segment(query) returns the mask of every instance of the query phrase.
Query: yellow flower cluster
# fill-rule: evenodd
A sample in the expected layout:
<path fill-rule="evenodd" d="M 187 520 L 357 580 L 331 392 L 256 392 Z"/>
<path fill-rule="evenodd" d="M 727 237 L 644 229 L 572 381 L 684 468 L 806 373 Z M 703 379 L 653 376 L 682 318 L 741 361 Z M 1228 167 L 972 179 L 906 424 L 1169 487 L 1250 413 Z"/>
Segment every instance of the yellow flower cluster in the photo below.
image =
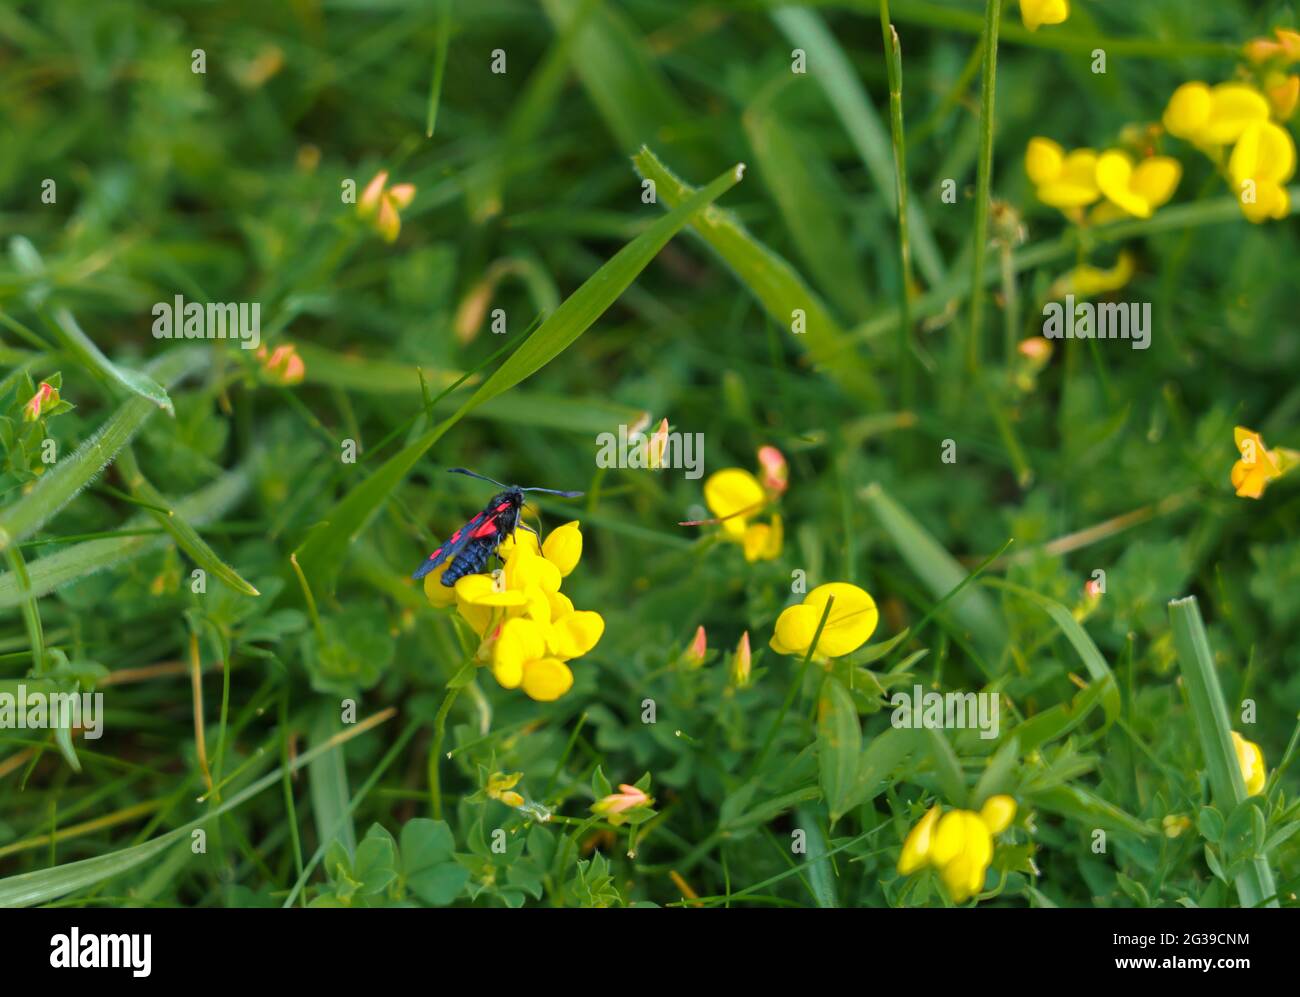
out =
<path fill-rule="evenodd" d="M 591 651 L 604 633 L 604 620 L 597 612 L 575 610 L 572 601 L 560 591 L 561 581 L 574 570 L 582 555 L 582 537 L 576 520 L 552 531 L 540 548 L 535 534 L 522 530 L 499 547 L 504 566 L 498 573 L 465 575 L 452 588 L 440 584 L 445 567 L 426 576 L 424 588 L 429 601 L 437 607 L 454 605 L 482 641 L 476 659 L 490 666 L 497 683 L 508 689 L 520 688 L 535 701 L 554 701 L 572 687 L 573 675 L 568 662 Z"/>
<path fill-rule="evenodd" d="M 1098 154 L 1092 149 L 1082 148 L 1068 152 L 1050 138 L 1034 137 L 1026 148 L 1025 168 L 1040 201 L 1063 211 L 1075 222 L 1082 221 L 1082 209 L 1104 199 L 1090 219 L 1098 223 L 1128 216 L 1148 218 L 1172 197 L 1183 174 L 1178 160 L 1163 156 L 1148 156 L 1136 164 L 1124 150 L 1112 149 Z"/>
<path fill-rule="evenodd" d="M 780 514 L 774 512 L 767 523 L 757 522 L 759 515 L 784 492 L 788 482 L 788 470 L 783 455 L 775 447 L 763 446 L 758 453 L 762 481 L 749 472 L 739 468 L 729 468 L 716 472 L 705 481 L 704 490 L 706 504 L 722 526 L 725 539 L 742 545 L 746 560 L 750 563 L 778 558 L 783 548 L 783 522 Z"/>
<path fill-rule="evenodd" d="M 957 809 L 941 815 L 941 805 L 933 806 L 912 829 L 905 840 L 897 867 L 900 874 L 908 875 L 928 865 L 936 869 L 954 902 L 962 903 L 981 890 L 994 853 L 993 838 L 1010 826 L 1017 809 L 1014 799 L 1006 795 L 996 795 L 987 800 L 979 812 Z"/>
<path fill-rule="evenodd" d="M 1293 138 L 1285 128 L 1269 119 L 1274 109 L 1267 97 L 1255 87 L 1245 82 L 1222 83 L 1212 87 L 1197 80 L 1177 87 L 1161 119 L 1167 132 L 1196 146 L 1223 168 L 1224 149 L 1233 146 L 1225 169 L 1246 218 L 1254 223 L 1286 217 L 1290 210 L 1290 198 L 1285 186 L 1295 173 L 1296 152 Z M 1285 110 L 1288 115 L 1294 108 L 1294 101 Z"/>

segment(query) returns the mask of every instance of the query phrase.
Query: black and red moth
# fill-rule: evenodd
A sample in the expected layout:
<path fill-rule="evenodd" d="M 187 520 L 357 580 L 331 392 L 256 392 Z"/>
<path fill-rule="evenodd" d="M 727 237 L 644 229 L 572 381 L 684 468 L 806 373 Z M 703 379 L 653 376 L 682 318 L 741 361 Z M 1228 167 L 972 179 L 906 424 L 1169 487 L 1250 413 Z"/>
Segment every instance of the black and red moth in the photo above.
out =
<path fill-rule="evenodd" d="M 522 488 L 516 485 L 507 486 L 496 480 L 463 468 L 451 468 L 448 473 L 458 473 L 493 483 L 504 489 L 493 498 L 486 508 L 453 534 L 448 540 L 432 552 L 411 577 L 416 580 L 423 578 L 449 559 L 450 563 L 441 577 L 441 583 L 448 587 L 454 586 L 457 580 L 466 575 L 483 572 L 490 557 L 506 537 L 514 533 L 519 524 L 520 511 L 524 503 L 524 492 L 540 492 L 565 497 L 581 497 L 584 492 L 564 491 L 536 487 Z"/>

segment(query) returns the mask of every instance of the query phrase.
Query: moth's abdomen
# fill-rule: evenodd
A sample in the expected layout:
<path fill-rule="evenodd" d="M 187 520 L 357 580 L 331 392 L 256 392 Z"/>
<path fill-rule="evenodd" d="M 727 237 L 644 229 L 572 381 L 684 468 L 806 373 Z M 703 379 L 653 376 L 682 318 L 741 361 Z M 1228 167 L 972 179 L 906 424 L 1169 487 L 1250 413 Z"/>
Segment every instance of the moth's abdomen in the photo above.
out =
<path fill-rule="evenodd" d="M 493 538 L 485 537 L 473 541 L 453 559 L 441 577 L 441 582 L 444 586 L 451 587 L 463 576 L 483 572 L 495 545 Z"/>

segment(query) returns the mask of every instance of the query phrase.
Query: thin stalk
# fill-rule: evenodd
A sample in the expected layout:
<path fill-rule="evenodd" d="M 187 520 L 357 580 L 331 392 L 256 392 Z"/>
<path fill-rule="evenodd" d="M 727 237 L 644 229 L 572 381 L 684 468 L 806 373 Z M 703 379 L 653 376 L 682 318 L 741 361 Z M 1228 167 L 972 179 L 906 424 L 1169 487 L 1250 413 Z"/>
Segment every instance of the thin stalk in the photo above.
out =
<path fill-rule="evenodd" d="M 967 371 L 972 374 L 978 371 L 985 290 L 984 276 L 990 204 L 998 34 L 1002 4 L 1001 0 L 987 0 L 982 43 L 984 56 L 982 77 L 980 121 L 980 147 L 978 167 L 972 281 L 971 308 L 967 345 Z"/>
<path fill-rule="evenodd" d="M 895 170 L 895 187 L 899 233 L 899 261 L 900 269 L 899 310 L 900 320 L 897 338 L 897 349 L 901 407 L 909 411 L 914 403 L 914 371 L 911 338 L 910 299 L 913 285 L 908 217 L 908 191 L 906 165 L 906 147 L 902 103 L 901 47 L 898 33 L 889 18 L 888 0 L 881 0 L 881 25 L 887 65 L 890 96 L 890 120 Z"/>

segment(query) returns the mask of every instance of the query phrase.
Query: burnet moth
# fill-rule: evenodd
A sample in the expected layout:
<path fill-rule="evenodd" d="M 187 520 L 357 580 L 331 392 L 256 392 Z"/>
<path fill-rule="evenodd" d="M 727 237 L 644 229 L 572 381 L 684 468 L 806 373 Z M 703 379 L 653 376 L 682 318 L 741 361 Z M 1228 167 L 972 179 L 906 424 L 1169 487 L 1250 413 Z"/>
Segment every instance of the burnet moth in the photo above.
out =
<path fill-rule="evenodd" d="M 523 488 L 516 485 L 507 486 L 496 480 L 463 468 L 451 468 L 448 473 L 458 473 L 493 483 L 504 489 L 491 500 L 485 509 L 454 533 L 428 557 L 412 575 L 415 580 L 423 578 L 449 559 L 451 562 L 441 577 L 441 583 L 448 587 L 454 586 L 457 580 L 466 575 L 483 572 L 490 557 L 506 537 L 514 533 L 519 524 L 520 512 L 525 500 L 524 492 L 538 492 L 571 498 L 583 496 L 584 492 L 556 490 L 536 487 Z"/>

